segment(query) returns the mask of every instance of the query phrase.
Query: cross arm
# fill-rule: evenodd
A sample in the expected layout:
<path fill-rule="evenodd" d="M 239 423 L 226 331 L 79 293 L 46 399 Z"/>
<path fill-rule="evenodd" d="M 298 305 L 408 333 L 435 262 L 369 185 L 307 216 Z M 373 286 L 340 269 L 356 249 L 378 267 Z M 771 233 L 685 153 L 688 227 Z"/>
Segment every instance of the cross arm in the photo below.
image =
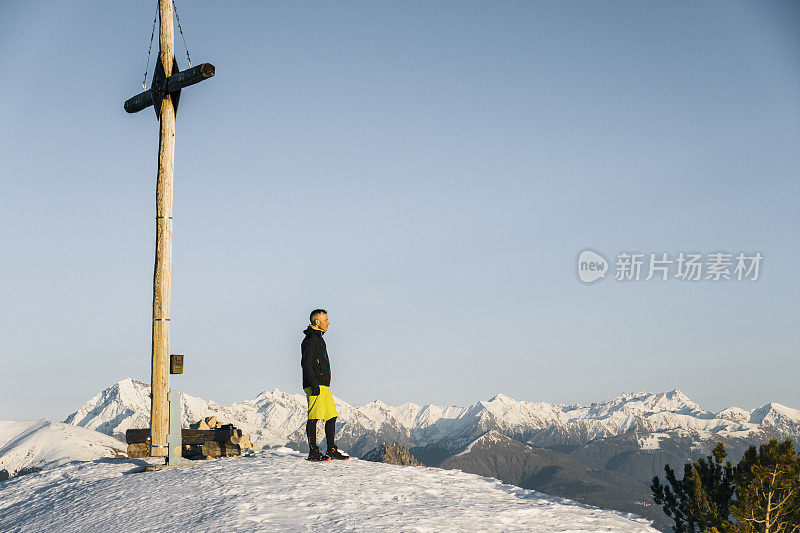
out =
<path fill-rule="evenodd" d="M 205 80 L 215 75 L 215 66 L 209 63 L 204 63 L 183 71 L 179 72 L 171 76 L 166 79 L 166 94 L 172 93 Z M 142 92 L 127 100 L 124 105 L 125 111 L 129 113 L 135 113 L 153 105 L 156 87 L 154 87 L 149 90 Z"/>

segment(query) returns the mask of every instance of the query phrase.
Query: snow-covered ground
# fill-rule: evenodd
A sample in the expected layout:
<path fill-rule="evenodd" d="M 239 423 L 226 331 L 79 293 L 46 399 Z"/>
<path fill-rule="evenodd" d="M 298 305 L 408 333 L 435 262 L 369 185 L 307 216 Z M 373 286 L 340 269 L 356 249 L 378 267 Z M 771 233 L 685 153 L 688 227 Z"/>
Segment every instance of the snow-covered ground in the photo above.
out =
<path fill-rule="evenodd" d="M 141 472 L 142 460 L 109 459 L 69 464 L 0 482 L 0 530 L 17 532 L 156 531 L 398 531 L 436 532 L 453 531 L 561 532 L 574 531 L 655 532 L 646 520 L 622 513 L 598 509 L 505 484 L 496 480 L 451 470 L 389 465 L 358 460 L 309 463 L 295 451 L 283 448 L 257 452 L 251 456 L 198 462 L 158 472 Z"/>
<path fill-rule="evenodd" d="M 126 457 L 127 446 L 118 440 L 102 433 L 63 423 L 43 420 L 33 421 L 0 421 L 0 471 L 5 470 L 8 476 L 14 477 L 20 470 L 54 467 L 73 461 L 86 461 L 106 457 Z"/>

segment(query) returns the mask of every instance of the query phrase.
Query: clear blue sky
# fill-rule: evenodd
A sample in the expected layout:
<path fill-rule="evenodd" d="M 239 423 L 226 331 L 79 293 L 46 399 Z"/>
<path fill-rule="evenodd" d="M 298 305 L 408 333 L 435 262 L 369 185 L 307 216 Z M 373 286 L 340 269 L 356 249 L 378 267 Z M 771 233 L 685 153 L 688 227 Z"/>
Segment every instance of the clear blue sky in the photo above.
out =
<path fill-rule="evenodd" d="M 241 401 L 266 388 L 300 392 L 299 343 L 311 308 L 328 308 L 334 393 L 351 402 L 468 404 L 501 392 L 520 400 L 585 403 L 635 391 L 679 388 L 706 408 L 756 407 L 773 400 L 800 409 L 800 250 L 800 4 L 793 2 L 209 2 L 177 0 L 191 59 L 216 65 L 217 77 L 182 92 L 178 117 L 175 172 L 172 352 L 186 354 L 185 375 L 172 377 L 175 388 L 223 403 Z M 0 419 L 62 418 L 102 388 L 128 376 L 149 381 L 157 123 L 151 110 L 127 116 L 122 102 L 141 90 L 155 2 L 74 2 L 0 3 L 0 163 L 0 299 Z M 613 260 L 618 252 L 760 252 L 765 258 L 756 282 L 602 281 L 586 286 L 577 279 L 576 258 L 587 247 Z M 178 62 L 186 69 L 183 43 L 177 38 Z"/>

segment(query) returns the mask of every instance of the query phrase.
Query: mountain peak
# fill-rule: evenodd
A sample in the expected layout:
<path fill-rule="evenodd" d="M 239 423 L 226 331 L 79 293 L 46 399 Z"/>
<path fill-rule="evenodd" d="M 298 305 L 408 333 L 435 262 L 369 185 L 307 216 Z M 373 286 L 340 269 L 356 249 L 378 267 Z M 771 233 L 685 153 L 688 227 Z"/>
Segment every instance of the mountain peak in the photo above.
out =
<path fill-rule="evenodd" d="M 745 410 L 738 407 L 730 407 L 719 411 L 721 412 L 716 413 L 715 418 L 726 420 L 737 423 L 747 423 L 750 419 L 750 412 Z"/>
<path fill-rule="evenodd" d="M 800 410 L 795 409 L 773 402 L 772 402 L 752 411 L 749 421 L 754 424 L 775 426 L 789 423 L 794 424 L 800 423 Z"/>
<path fill-rule="evenodd" d="M 116 383 L 97 394 L 66 419 L 65 423 L 99 431 L 124 440 L 124 430 L 132 427 L 145 427 L 149 426 L 150 396 L 150 385 L 128 377 Z M 126 420 L 125 424 L 120 424 L 122 420 Z"/>
<path fill-rule="evenodd" d="M 678 414 L 694 415 L 701 414 L 709 414 L 704 409 L 690 399 L 690 398 L 677 388 L 670 391 L 653 394 L 654 393 L 643 392 L 632 394 L 624 394 L 613 401 L 626 404 L 630 407 L 639 406 L 647 411 L 656 412 L 670 412 Z"/>
<path fill-rule="evenodd" d="M 475 445 L 491 445 L 503 442 L 517 442 L 509 437 L 493 429 L 482 434 L 470 443 L 459 453 L 456 455 L 464 455 L 470 453 Z"/>
<path fill-rule="evenodd" d="M 285 407 L 293 407 L 297 405 L 306 403 L 304 395 L 288 393 L 275 388 L 271 391 L 263 390 L 248 402 L 260 406 L 273 403 Z"/>
<path fill-rule="evenodd" d="M 476 440 L 481 440 L 487 442 L 493 442 L 501 440 L 506 440 L 510 438 L 496 430 L 492 429 L 481 436 Z"/>
<path fill-rule="evenodd" d="M 515 403 L 515 400 L 501 393 L 498 393 L 488 401 L 490 402 L 511 403 Z"/>
<path fill-rule="evenodd" d="M 667 397 L 673 400 L 691 403 L 693 403 L 691 399 L 678 388 L 676 388 L 666 393 L 665 393 Z"/>

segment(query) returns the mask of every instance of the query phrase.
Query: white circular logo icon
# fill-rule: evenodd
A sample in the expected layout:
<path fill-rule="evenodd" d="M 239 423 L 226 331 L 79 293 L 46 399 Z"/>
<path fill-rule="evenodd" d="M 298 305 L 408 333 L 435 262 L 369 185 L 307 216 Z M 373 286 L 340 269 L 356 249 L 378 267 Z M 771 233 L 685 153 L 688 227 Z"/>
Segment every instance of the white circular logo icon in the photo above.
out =
<path fill-rule="evenodd" d="M 603 256 L 590 250 L 583 250 L 578 257 L 578 274 L 581 281 L 585 283 L 591 283 L 605 277 L 605 274 L 608 269 L 608 263 Z"/>

